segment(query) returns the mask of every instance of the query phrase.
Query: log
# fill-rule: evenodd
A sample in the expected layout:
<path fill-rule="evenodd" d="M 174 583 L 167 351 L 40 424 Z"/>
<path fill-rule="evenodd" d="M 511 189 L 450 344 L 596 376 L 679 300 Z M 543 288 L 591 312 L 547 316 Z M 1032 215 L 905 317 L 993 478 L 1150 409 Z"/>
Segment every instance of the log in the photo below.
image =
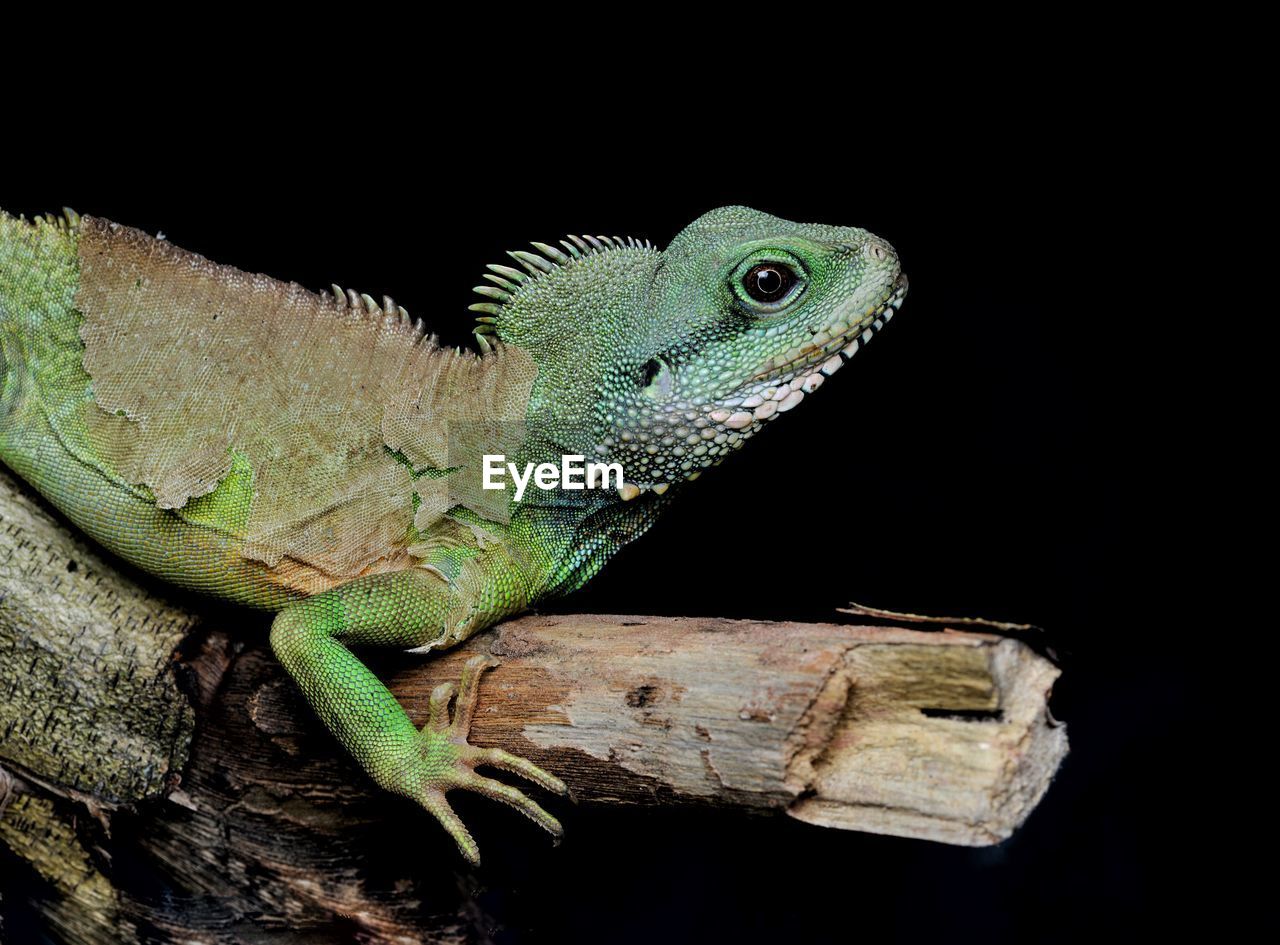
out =
<path fill-rule="evenodd" d="M 503 746 L 561 774 L 579 801 L 611 804 L 696 803 L 774 809 L 817 825 L 982 846 L 1008 838 L 1043 794 L 1065 748 L 1065 730 L 1051 721 L 1045 706 L 1057 669 L 1018 640 L 977 633 L 933 633 L 901 628 L 735 620 L 597 615 L 526 616 L 392 677 L 391 686 L 413 716 L 423 718 L 432 686 L 457 676 L 467 656 L 490 653 L 503 662 L 487 676 L 473 732 L 477 744 Z"/>
<path fill-rule="evenodd" d="M 441 941 L 479 941 L 482 922 L 467 895 L 440 898 L 439 888 L 461 889 L 447 855 L 428 868 L 388 838 L 404 831 L 407 803 L 381 795 L 324 732 L 265 646 L 266 618 L 169 591 L 86 544 L 25 488 L 0 472 L 0 772 L 0 888 L 65 941 L 224 941 L 247 921 L 260 931 L 342 922 L 371 942 L 429 933 Z M 1066 730 L 1047 711 L 1057 667 L 1020 640 L 989 632 L 928 631 L 914 627 L 542 613 L 509 621 L 451 651 L 426 657 L 366 653 L 413 719 L 425 719 L 430 690 L 457 675 L 468 656 L 488 652 L 501 663 L 486 675 L 471 740 L 523 754 L 566 780 L 573 802 L 590 805 L 706 805 L 757 813 L 780 812 L 812 824 L 970 845 L 997 843 L 1015 830 L 1042 796 L 1066 751 Z M 421 844 L 445 851 L 447 842 L 425 815 L 410 819 Z M 134 865 L 130 877 L 113 874 L 111 863 L 123 859 Z M 570 802 L 541 796 L 553 812 Z"/>

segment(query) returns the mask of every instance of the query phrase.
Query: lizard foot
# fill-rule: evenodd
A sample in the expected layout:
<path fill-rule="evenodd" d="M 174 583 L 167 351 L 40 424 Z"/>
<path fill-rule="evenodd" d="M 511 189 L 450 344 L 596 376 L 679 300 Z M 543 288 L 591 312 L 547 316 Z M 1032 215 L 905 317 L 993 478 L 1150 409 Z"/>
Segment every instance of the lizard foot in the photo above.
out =
<path fill-rule="evenodd" d="M 449 706 L 454 697 L 454 683 L 443 683 L 433 690 L 430 700 L 429 720 L 419 734 L 420 761 L 406 792 L 435 816 L 457 844 L 461 854 L 474 867 L 480 863 L 478 847 L 467 828 L 446 800 L 446 792 L 455 789 L 470 790 L 513 807 L 553 835 L 557 843 L 564 833 L 558 820 L 516 788 L 476 773 L 475 768 L 482 765 L 518 774 L 550 791 L 565 795 L 567 788 L 563 782 L 526 759 L 497 748 L 481 748 L 470 745 L 467 740 L 478 699 L 480 679 L 485 669 L 498 665 L 486 656 L 476 656 L 467 661 L 457 687 L 457 699 L 451 721 L 449 717 Z"/>

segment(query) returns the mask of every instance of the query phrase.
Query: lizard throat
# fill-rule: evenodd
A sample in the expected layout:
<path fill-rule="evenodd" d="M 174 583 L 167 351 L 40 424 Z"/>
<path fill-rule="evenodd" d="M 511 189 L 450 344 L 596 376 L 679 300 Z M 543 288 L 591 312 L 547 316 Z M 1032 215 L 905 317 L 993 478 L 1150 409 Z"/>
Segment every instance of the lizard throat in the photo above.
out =
<path fill-rule="evenodd" d="M 602 461 L 622 463 L 627 479 L 619 493 L 628 501 L 646 492 L 665 493 L 672 482 L 696 479 L 705 468 L 717 465 L 777 417 L 796 408 L 859 351 L 895 316 L 908 290 L 905 276 L 899 278 L 879 303 L 856 315 L 839 313 L 831 324 L 804 342 L 764 362 L 745 384 L 724 398 L 680 397 L 678 377 L 659 359 L 652 386 L 677 390 L 675 399 L 657 403 L 633 402 L 613 412 L 609 432 L 594 449 Z"/>

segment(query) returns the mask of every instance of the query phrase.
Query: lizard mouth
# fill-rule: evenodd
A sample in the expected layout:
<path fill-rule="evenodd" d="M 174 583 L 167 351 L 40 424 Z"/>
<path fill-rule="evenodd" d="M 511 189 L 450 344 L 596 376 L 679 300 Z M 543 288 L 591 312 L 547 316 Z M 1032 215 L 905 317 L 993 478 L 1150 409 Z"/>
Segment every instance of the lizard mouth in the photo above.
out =
<path fill-rule="evenodd" d="M 900 274 L 878 303 L 851 317 L 851 313 L 839 313 L 829 326 L 816 334 L 810 341 L 766 362 L 748 384 L 708 412 L 697 434 L 690 437 L 690 441 L 701 438 L 706 441 L 695 444 L 678 469 L 683 478 L 695 478 L 703 466 L 718 463 L 725 453 L 739 447 L 776 416 L 792 410 L 865 345 L 889 322 L 902 304 L 908 285 L 905 275 Z"/>
<path fill-rule="evenodd" d="M 649 429 L 637 435 L 641 441 L 661 436 L 660 444 L 633 442 L 624 434 L 616 456 L 613 443 L 605 444 L 610 459 L 638 457 L 642 449 L 654 455 L 654 461 L 640 463 L 645 472 L 627 480 L 618 491 L 625 502 L 645 492 L 665 493 L 672 481 L 696 479 L 706 467 L 717 464 L 747 441 L 775 417 L 795 408 L 883 328 L 899 310 L 907 290 L 907 277 L 901 273 L 877 303 L 860 311 L 839 311 L 829 325 L 806 342 L 765 362 L 751 379 L 728 398 L 670 418 L 668 430 Z M 670 383 L 670 369 L 664 360 L 653 359 L 647 390 Z M 670 446 L 670 455 L 661 454 L 661 446 Z"/>
<path fill-rule="evenodd" d="M 778 385 L 792 385 L 801 378 L 823 377 L 830 376 L 878 333 L 894 316 L 904 300 L 908 286 L 906 274 L 899 274 L 893 285 L 878 304 L 869 307 L 859 315 L 844 313 L 837 316 L 830 325 L 817 333 L 807 342 L 766 361 L 752 379 L 751 385 L 757 394 L 763 392 L 760 388 L 776 388 L 770 397 L 776 396 Z M 821 379 L 807 387 L 797 384 L 791 389 L 808 393 L 820 386 Z"/>

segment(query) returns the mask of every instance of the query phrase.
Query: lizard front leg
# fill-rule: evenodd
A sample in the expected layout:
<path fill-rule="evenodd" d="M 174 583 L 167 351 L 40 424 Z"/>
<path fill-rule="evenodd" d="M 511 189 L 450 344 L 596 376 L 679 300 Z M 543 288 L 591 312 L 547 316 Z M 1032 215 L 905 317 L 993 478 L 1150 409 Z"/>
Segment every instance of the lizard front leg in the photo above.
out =
<path fill-rule="evenodd" d="M 478 774 L 474 768 L 483 765 L 514 772 L 552 791 L 566 793 L 564 783 L 527 760 L 498 749 L 478 749 L 467 742 L 481 675 L 488 662 L 482 657 L 469 660 L 460 680 L 452 721 L 447 710 L 455 692 L 452 682 L 440 685 L 432 694 L 428 722 L 419 730 L 379 679 L 350 651 L 349 646 L 371 645 L 409 648 L 456 641 L 483 624 L 476 602 L 458 600 L 460 591 L 432 570 L 412 570 L 366 577 L 288 606 L 276 616 L 271 632 L 272 649 L 326 726 L 380 787 L 417 801 L 439 820 L 470 864 L 479 865 L 479 848 L 444 796 L 452 789 L 468 789 L 516 808 L 558 839 L 563 831 L 558 821 L 516 788 Z"/>

